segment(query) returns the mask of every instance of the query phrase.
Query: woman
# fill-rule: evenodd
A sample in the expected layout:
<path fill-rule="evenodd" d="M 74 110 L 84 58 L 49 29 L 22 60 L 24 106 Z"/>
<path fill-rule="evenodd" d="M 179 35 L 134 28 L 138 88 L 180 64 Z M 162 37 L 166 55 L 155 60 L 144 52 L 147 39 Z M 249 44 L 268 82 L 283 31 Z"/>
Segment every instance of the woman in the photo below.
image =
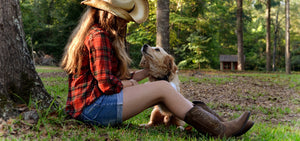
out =
<path fill-rule="evenodd" d="M 125 51 L 125 39 L 127 23 L 131 21 L 138 23 L 142 23 L 147 19 L 149 11 L 147 0 L 86 0 L 81 3 L 88 6 L 87 10 L 82 16 L 80 22 L 73 32 L 65 49 L 65 54 L 62 61 L 62 67 L 69 75 L 69 90 L 66 109 L 68 114 L 77 119 L 90 124 L 106 126 L 119 124 L 143 111 L 148 108 L 159 103 L 165 104 L 174 115 L 196 128 L 199 132 L 221 137 L 225 136 L 230 137 L 248 131 L 252 126 L 248 129 L 244 128 L 251 113 L 246 111 L 240 118 L 228 122 L 222 121 L 215 116 L 199 106 L 195 106 L 180 94 L 166 81 L 160 81 L 138 85 L 137 82 L 147 77 L 149 70 L 140 70 L 133 73 L 129 73 L 128 66 L 131 61 Z"/>

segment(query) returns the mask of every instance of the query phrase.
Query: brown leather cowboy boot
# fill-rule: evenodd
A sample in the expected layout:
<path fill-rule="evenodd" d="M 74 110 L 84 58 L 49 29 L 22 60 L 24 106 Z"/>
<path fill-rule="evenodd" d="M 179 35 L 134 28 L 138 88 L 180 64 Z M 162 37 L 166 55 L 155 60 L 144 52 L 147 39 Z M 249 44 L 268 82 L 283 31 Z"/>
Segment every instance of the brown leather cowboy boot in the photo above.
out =
<path fill-rule="evenodd" d="M 220 116 L 206 105 L 204 102 L 198 100 L 196 101 L 191 102 L 195 105 L 202 107 L 203 109 L 217 117 L 220 121 L 225 122 L 226 120 Z M 253 127 L 254 123 L 253 121 L 247 121 L 246 125 L 245 126 L 241 131 L 242 132 L 237 133 L 234 135 L 233 136 L 237 137 L 242 135 L 244 134 Z"/>
<path fill-rule="evenodd" d="M 196 101 L 192 101 L 192 102 L 194 105 L 202 107 L 203 109 L 217 117 L 220 121 L 224 122 L 226 120 L 220 116 L 206 105 L 204 102 L 198 100 Z"/>
<path fill-rule="evenodd" d="M 226 122 L 221 122 L 217 117 L 198 106 L 195 106 L 189 110 L 186 114 L 184 120 L 187 123 L 191 125 L 199 132 L 213 136 L 222 138 L 223 137 L 231 137 L 237 133 L 239 133 L 242 128 L 244 127 L 247 122 L 250 115 L 250 112 L 246 112 L 243 114 L 238 118 L 234 120 Z"/>

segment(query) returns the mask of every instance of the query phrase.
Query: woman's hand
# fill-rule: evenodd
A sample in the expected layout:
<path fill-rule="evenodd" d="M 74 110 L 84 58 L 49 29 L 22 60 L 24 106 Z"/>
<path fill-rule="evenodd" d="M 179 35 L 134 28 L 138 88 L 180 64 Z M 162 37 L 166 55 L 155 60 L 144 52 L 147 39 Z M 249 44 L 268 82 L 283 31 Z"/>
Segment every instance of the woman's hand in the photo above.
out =
<path fill-rule="evenodd" d="M 121 83 L 123 84 L 123 88 L 128 87 L 134 86 L 139 84 L 138 83 L 136 80 L 132 79 L 128 80 L 122 80 Z"/>
<path fill-rule="evenodd" d="M 148 78 L 149 72 L 149 70 L 147 69 L 144 69 L 136 71 L 135 72 L 132 78 L 137 81 L 139 81 L 145 79 L 147 76 Z"/>

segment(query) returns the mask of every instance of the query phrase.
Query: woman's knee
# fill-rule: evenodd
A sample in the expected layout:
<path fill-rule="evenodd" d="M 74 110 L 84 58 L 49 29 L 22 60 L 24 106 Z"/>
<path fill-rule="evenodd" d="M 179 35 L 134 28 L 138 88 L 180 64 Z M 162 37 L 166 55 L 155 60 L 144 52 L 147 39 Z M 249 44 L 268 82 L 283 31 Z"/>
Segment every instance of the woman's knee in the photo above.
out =
<path fill-rule="evenodd" d="M 154 92 L 159 94 L 163 97 L 169 96 L 173 94 L 177 94 L 177 91 L 173 88 L 169 82 L 165 81 L 161 80 L 163 81 L 159 81 L 151 82 L 153 85 L 153 90 L 156 91 Z"/>
<path fill-rule="evenodd" d="M 152 83 L 156 86 L 154 86 L 157 90 L 162 91 L 167 90 L 171 88 L 172 88 L 172 87 L 169 82 L 163 80 L 159 81 L 151 82 Z"/>

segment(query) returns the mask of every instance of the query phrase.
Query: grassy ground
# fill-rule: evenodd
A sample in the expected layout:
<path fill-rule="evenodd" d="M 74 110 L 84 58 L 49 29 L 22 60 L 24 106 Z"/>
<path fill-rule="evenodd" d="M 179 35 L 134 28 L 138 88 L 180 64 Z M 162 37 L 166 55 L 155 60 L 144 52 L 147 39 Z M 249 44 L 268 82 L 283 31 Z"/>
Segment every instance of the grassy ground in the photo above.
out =
<path fill-rule="evenodd" d="M 146 110 L 135 117 L 125 122 L 121 125 L 117 127 L 99 127 L 86 125 L 72 119 L 66 117 L 63 109 L 66 101 L 67 93 L 67 77 L 60 69 L 53 67 L 38 67 L 37 69 L 48 92 L 61 103 L 61 107 L 57 107 L 58 110 L 55 112 L 39 111 L 40 118 L 37 124 L 31 124 L 19 119 L 7 121 L 5 126 L 0 128 L 8 131 L 0 133 L 0 139 L 7 140 L 164 140 L 222 140 L 207 137 L 199 134 L 195 131 L 181 131 L 173 127 L 167 127 L 161 126 L 145 129 L 138 125 L 148 122 L 151 109 Z M 294 98 L 287 99 L 286 103 L 289 103 L 288 107 L 282 108 L 282 105 L 277 106 L 267 107 L 258 103 L 257 106 L 252 106 L 248 109 L 254 114 L 250 118 L 256 122 L 253 128 L 246 134 L 237 138 L 231 138 L 228 140 L 271 140 L 269 141 L 280 140 L 288 141 L 300 140 L 300 122 L 299 118 L 300 112 L 300 74 L 295 74 L 291 75 L 279 74 L 251 73 L 240 73 L 204 72 L 200 75 L 190 75 L 187 73 L 182 73 L 180 77 L 182 84 L 183 93 L 187 93 L 185 97 L 192 97 L 199 96 L 195 87 L 201 89 L 207 89 L 207 93 L 215 93 L 217 92 L 209 90 L 210 86 L 217 89 L 221 87 L 226 90 L 224 86 L 239 88 L 233 85 L 238 78 L 250 78 L 248 79 L 241 79 L 247 83 L 255 83 L 252 88 L 257 85 L 265 87 L 272 86 L 287 88 L 281 93 L 288 95 L 292 90 Z M 238 114 L 224 115 L 230 111 L 221 110 L 226 109 L 239 113 L 243 110 L 243 104 L 237 105 L 229 99 L 225 99 L 221 104 L 214 101 L 208 102 L 208 105 L 217 110 L 221 115 L 237 117 Z M 240 98 L 258 101 L 262 97 L 271 97 L 268 92 L 250 91 L 245 92 L 233 91 Z M 205 86 L 203 88 L 199 86 Z"/>

